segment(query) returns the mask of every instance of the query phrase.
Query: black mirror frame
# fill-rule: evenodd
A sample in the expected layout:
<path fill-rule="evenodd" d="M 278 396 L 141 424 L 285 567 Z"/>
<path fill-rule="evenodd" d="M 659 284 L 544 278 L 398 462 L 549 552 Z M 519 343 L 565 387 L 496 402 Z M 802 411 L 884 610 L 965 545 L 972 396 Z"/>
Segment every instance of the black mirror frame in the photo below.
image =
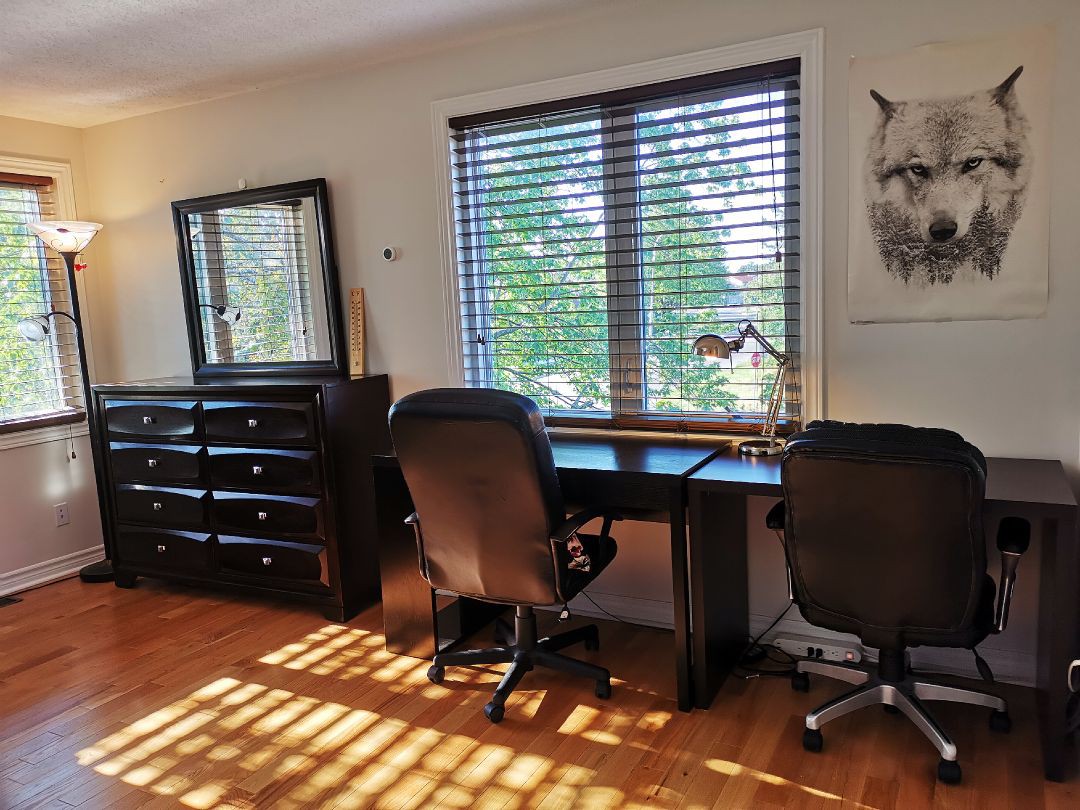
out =
<path fill-rule="evenodd" d="M 172 212 L 181 276 L 193 377 L 329 375 L 344 376 L 346 372 L 346 358 L 338 271 L 333 242 L 327 181 L 323 178 L 307 180 L 172 202 Z M 326 301 L 331 357 L 325 361 L 291 361 L 268 363 L 207 363 L 203 338 L 189 223 L 189 215 L 214 211 L 224 208 L 293 199 L 299 196 L 314 196 Z"/>

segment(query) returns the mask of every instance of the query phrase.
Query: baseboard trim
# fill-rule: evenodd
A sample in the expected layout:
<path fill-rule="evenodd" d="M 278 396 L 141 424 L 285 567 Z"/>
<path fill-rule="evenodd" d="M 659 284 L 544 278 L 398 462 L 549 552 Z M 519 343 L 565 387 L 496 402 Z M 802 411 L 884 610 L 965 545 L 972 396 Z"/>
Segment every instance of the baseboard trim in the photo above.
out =
<path fill-rule="evenodd" d="M 632 623 L 669 630 L 673 630 L 673 603 L 666 601 L 646 599 L 622 594 L 605 593 L 591 589 L 587 592 L 596 605 L 580 594 L 569 604 L 572 614 L 592 618 L 616 618 Z M 1026 686 L 1035 686 L 1036 660 L 1033 654 L 994 647 L 984 644 L 978 650 L 993 670 L 996 680 Z M 980 678 L 972 655 L 968 650 L 923 647 L 911 650 L 912 664 L 918 669 L 971 678 Z M 778 635 L 798 635 L 830 642 L 852 643 L 855 637 L 818 628 L 802 620 L 794 609 L 763 638 L 766 643 Z M 750 632 L 753 637 L 766 630 L 776 617 L 772 615 L 751 614 L 749 618 Z M 867 649 L 867 659 L 876 660 L 876 651 Z"/>
<path fill-rule="evenodd" d="M 587 594 L 597 605 L 592 604 L 583 594 L 570 601 L 569 608 L 573 614 L 592 618 L 609 619 L 613 617 L 630 623 L 670 630 L 674 629 L 673 614 L 673 603 L 668 601 L 654 600 L 620 594 L 604 593 L 590 589 Z M 558 611 L 561 607 L 549 608 Z"/>
<path fill-rule="evenodd" d="M 0 597 L 20 592 L 75 575 L 85 565 L 102 560 L 104 556 L 102 547 L 98 545 L 0 575 Z"/>
<path fill-rule="evenodd" d="M 1026 686 L 1035 686 L 1036 660 L 1034 655 L 1014 650 L 995 648 L 985 644 L 979 646 L 979 652 L 992 669 L 996 680 Z M 946 674 L 978 679 L 979 675 L 971 652 L 963 649 L 921 647 L 910 650 L 913 668 Z M 850 635 L 829 631 L 812 625 L 798 617 L 797 612 L 793 607 L 792 613 L 797 615 L 782 620 L 762 640 L 767 642 L 779 635 L 799 635 L 830 642 L 857 643 L 857 639 Z M 754 636 L 764 631 L 775 619 L 775 615 L 750 614 L 750 632 Z M 876 661 L 876 650 L 868 649 L 866 653 L 868 659 Z"/>

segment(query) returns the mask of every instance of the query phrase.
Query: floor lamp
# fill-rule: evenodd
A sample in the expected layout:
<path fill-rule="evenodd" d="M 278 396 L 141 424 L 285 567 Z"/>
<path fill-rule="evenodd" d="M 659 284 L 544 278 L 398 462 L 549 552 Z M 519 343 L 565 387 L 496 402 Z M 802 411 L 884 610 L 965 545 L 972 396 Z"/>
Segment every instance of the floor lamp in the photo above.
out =
<path fill-rule="evenodd" d="M 51 331 L 50 317 L 62 316 L 71 320 L 74 325 L 86 416 L 91 448 L 92 461 L 99 500 L 99 512 L 104 522 L 104 510 L 102 506 L 104 491 L 99 473 L 100 455 L 95 411 L 88 369 L 87 356 L 76 281 L 76 259 L 103 227 L 98 223 L 74 221 L 39 221 L 27 225 L 46 246 L 60 255 L 65 262 L 71 305 L 71 314 L 55 311 L 25 319 L 19 323 L 19 331 L 27 340 L 38 341 L 46 339 Z M 102 527 L 106 559 L 83 567 L 79 572 L 80 578 L 88 582 L 107 582 L 113 579 L 109 535 L 103 521 Z"/>

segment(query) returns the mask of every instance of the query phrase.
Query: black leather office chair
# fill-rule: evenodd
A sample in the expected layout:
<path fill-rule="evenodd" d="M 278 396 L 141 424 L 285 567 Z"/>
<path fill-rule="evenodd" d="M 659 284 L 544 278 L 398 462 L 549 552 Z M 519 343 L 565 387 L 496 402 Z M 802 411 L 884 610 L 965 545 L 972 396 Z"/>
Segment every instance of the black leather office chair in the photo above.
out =
<path fill-rule="evenodd" d="M 517 608 L 513 628 L 500 620 L 499 634 L 513 642 L 497 648 L 437 653 L 427 676 L 434 683 L 442 682 L 446 666 L 504 663 L 511 664 L 484 712 L 493 723 L 502 720 L 506 700 L 529 670 L 542 666 L 594 680 L 596 697 L 610 697 L 610 674 L 607 669 L 566 657 L 557 651 L 579 642 L 594 650 L 600 647 L 597 627 L 591 625 L 539 640 L 533 607 L 565 604 L 587 586 L 614 558 L 617 548 L 609 530 L 619 515 L 603 510 L 586 510 L 567 519 L 551 448 L 541 413 L 533 401 L 515 393 L 490 389 L 437 389 L 414 393 L 399 400 L 390 410 L 390 428 L 398 458 L 417 511 L 406 520 L 415 530 L 422 576 L 436 589 Z M 600 535 L 585 535 L 578 530 L 595 518 L 604 518 Z M 582 552 L 590 559 L 585 567 Z"/>
<path fill-rule="evenodd" d="M 988 635 L 1005 629 L 1018 560 L 1029 544 L 1030 526 L 1024 519 L 1012 517 L 1001 520 L 997 541 L 1002 557 L 1002 575 L 995 607 L 995 583 L 988 574 L 982 520 L 986 462 L 979 450 L 951 431 L 894 425 L 867 425 L 818 421 L 789 439 L 782 458 L 783 501 L 772 508 L 766 521 L 784 540 L 792 595 L 805 619 L 818 627 L 858 635 L 864 645 L 880 649 L 876 670 L 812 659 L 799 660 L 791 685 L 800 692 L 809 689 L 809 672 L 853 683 L 856 688 L 807 714 L 803 742 L 808 751 L 821 751 L 823 724 L 865 706 L 880 704 L 908 716 L 940 751 L 938 777 L 947 784 L 961 781 L 956 746 L 923 706 L 923 701 L 945 700 L 992 708 L 990 728 L 1007 732 L 1011 725 L 1005 701 L 993 694 L 929 682 L 911 673 L 905 649 L 922 645 L 972 649 Z"/>

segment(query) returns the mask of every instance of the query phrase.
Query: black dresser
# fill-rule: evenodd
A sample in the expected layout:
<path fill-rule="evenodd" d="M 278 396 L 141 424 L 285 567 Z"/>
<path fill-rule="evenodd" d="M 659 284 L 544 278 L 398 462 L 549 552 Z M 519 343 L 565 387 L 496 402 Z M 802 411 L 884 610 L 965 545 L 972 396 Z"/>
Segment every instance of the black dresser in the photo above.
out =
<path fill-rule="evenodd" d="M 380 597 L 370 458 L 391 448 L 386 418 L 390 403 L 387 376 L 376 375 L 354 379 L 331 377 L 193 379 L 179 377 L 94 386 L 105 495 L 107 542 L 118 587 L 133 587 L 138 575 L 220 586 L 318 604 L 327 618 L 341 622 Z"/>

